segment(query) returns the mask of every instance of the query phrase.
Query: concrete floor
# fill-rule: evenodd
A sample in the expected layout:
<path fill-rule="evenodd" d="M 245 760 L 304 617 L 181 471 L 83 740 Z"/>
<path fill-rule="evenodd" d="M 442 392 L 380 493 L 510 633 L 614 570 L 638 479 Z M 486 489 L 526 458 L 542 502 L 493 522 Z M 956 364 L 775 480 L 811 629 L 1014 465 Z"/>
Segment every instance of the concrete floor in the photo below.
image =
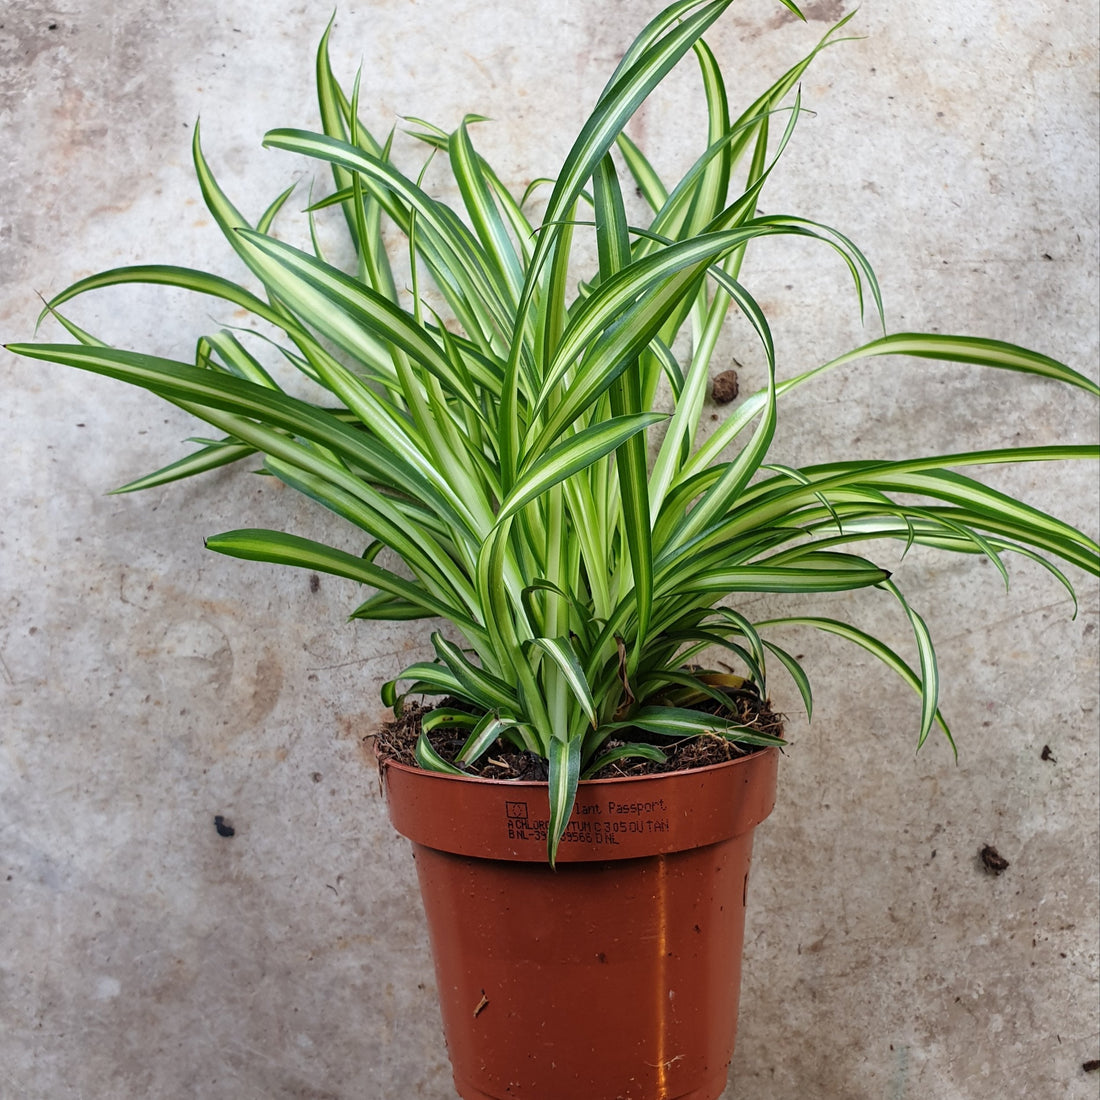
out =
<path fill-rule="evenodd" d="M 352 585 L 230 561 L 203 551 L 202 535 L 244 525 L 323 533 L 328 520 L 263 480 L 231 472 L 129 498 L 103 492 L 181 453 L 187 418 L 123 386 L 4 356 L 0 607 L 0 1096 L 5 1100 L 133 1098 L 436 1100 L 453 1097 L 410 858 L 389 827 L 361 738 L 381 716 L 377 684 L 428 651 L 415 628 L 345 624 Z M 1081 1065 L 1100 1056 L 1098 961 L 1098 585 L 1078 572 L 1080 613 L 1042 569 L 1013 561 L 1011 594 L 984 565 L 913 552 L 897 574 L 937 638 L 960 762 L 938 741 L 913 755 L 919 709 L 911 692 L 842 644 L 789 636 L 816 676 L 816 717 L 808 729 L 786 685 L 774 697 L 792 717 L 778 809 L 758 834 L 738 1048 L 727 1096 L 760 1100 L 986 1100 L 1096 1097 L 1098 1080 Z M 977 332 L 1031 345 L 1097 376 L 1097 4 L 866 0 L 853 26 L 865 38 L 826 52 L 804 83 L 805 119 L 764 208 L 809 214 L 851 233 L 877 266 L 892 328 Z M 313 125 L 312 53 L 332 7 L 329 2 L 71 0 L 61 8 L 8 0 L 1 11 L 0 337 L 29 339 L 39 299 L 91 271 L 132 262 L 171 262 L 236 271 L 202 207 L 189 165 L 189 130 L 201 113 L 207 152 L 227 191 L 253 216 L 303 168 L 258 143 L 272 125 Z M 339 6 L 333 60 L 348 79 L 362 60 L 364 114 L 381 134 L 403 113 L 453 126 L 468 109 L 498 120 L 478 130 L 483 147 L 515 190 L 553 169 L 621 51 L 657 6 L 632 0 L 476 4 L 466 0 L 380 0 Z M 886 363 L 837 375 L 787 408 L 776 458 L 789 461 L 1096 438 L 1096 403 L 1052 385 L 968 370 Z M 816 363 L 863 338 L 840 264 L 806 248 L 761 250 L 745 272 L 772 315 L 785 372 Z M 739 104 L 792 62 L 843 12 L 839 0 L 811 0 L 809 28 L 792 25 L 772 0 L 735 4 L 710 36 Z M 84 299 L 71 314 L 96 335 L 187 358 L 196 334 L 228 319 L 209 301 L 135 287 Z M 684 167 L 702 146 L 695 76 L 687 66 L 633 128 L 661 165 Z M 1097 535 L 1097 470 L 1067 466 L 996 472 L 996 481 Z M 867 593 L 820 603 L 906 646 L 905 626 L 886 598 Z M 992 843 L 1011 865 L 994 878 L 977 858 Z M 232 839 L 215 832 L 216 813 L 235 826 Z M 762 618 L 772 605 L 757 598 L 742 606 Z"/>

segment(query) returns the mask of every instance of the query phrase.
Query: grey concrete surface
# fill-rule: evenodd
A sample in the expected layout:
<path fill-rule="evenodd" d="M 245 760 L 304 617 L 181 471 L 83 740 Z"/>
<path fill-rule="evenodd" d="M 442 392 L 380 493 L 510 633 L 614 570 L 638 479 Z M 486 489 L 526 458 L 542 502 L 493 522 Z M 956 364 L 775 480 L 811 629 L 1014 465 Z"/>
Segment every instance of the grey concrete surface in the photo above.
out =
<path fill-rule="evenodd" d="M 107 497 L 105 491 L 183 452 L 187 418 L 122 386 L 2 355 L 4 508 L 0 515 L 0 1095 L 3 1099 L 440 1100 L 453 1096 L 410 858 L 390 829 L 361 739 L 381 716 L 377 684 L 428 651 L 416 628 L 345 624 L 353 587 L 206 554 L 202 535 L 253 524 L 323 534 L 329 520 L 264 480 L 231 471 L 136 497 Z M 1098 585 L 1079 572 L 1080 613 L 1040 567 L 1014 560 L 1008 596 L 990 566 L 911 552 L 897 572 L 937 639 L 960 760 L 941 741 L 913 754 L 919 711 L 909 690 L 843 644 L 790 635 L 816 677 L 816 721 L 808 728 L 788 686 L 774 688 L 795 743 L 783 765 L 779 806 L 757 837 L 738 1048 L 726 1097 L 757 1100 L 986 1100 L 1096 1097 L 1098 1080 L 1081 1066 L 1098 1056 Z M 865 38 L 827 51 L 804 82 L 805 119 L 763 207 L 809 214 L 849 232 L 877 266 L 892 328 L 977 332 L 1031 345 L 1097 376 L 1097 4 L 866 0 L 852 27 Z M 253 217 L 304 165 L 258 144 L 270 126 L 315 124 L 311 56 L 332 6 L 328 2 L 71 0 L 59 7 L 9 0 L 0 9 L 0 279 L 0 337 L 30 338 L 41 294 L 108 265 L 166 261 L 236 271 L 202 205 L 189 166 L 189 130 L 201 114 L 206 150 L 226 190 Z M 348 79 L 362 60 L 364 114 L 380 134 L 406 113 L 453 126 L 467 110 L 491 116 L 478 138 L 512 187 L 553 170 L 622 49 L 658 5 L 637 0 L 497 2 L 384 0 L 340 4 L 333 41 L 334 63 Z M 1009 375 L 886 362 L 837 374 L 787 406 L 777 458 L 796 463 L 846 453 L 889 456 L 1022 441 L 1095 440 L 1097 406 L 1084 396 Z M 806 248 L 767 248 L 745 271 L 774 321 L 783 372 L 810 366 L 864 337 L 840 263 Z M 744 0 L 709 35 L 739 103 L 794 60 L 844 11 L 840 0 L 811 0 L 809 27 L 794 26 L 772 1 Z M 197 332 L 232 319 L 208 301 L 138 287 L 87 297 L 70 312 L 94 334 L 186 358 Z M 688 66 L 640 114 L 632 131 L 667 169 L 689 164 L 703 140 L 696 76 Z M 993 480 L 1097 534 L 1096 469 L 1068 466 L 992 472 Z M 904 649 L 907 628 L 885 596 L 822 599 L 816 610 L 859 619 Z M 1011 865 L 993 878 L 977 858 L 992 843 Z M 215 813 L 236 827 L 232 839 L 216 834 Z M 761 381 L 748 355 L 744 383 Z"/>

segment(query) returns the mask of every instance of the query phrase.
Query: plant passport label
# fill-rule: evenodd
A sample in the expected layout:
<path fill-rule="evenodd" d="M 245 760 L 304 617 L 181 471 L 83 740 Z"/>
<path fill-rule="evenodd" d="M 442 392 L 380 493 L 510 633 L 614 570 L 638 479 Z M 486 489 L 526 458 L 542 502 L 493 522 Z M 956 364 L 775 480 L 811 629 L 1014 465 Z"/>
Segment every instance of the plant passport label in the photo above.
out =
<path fill-rule="evenodd" d="M 615 846 L 629 834 L 641 835 L 667 833 L 671 828 L 665 799 L 625 801 L 612 797 L 604 797 L 593 801 L 577 804 L 562 840 L 563 844 L 576 843 Z M 527 801 L 505 801 L 505 821 L 508 840 L 545 843 L 550 823 L 543 811 L 531 809 Z"/>

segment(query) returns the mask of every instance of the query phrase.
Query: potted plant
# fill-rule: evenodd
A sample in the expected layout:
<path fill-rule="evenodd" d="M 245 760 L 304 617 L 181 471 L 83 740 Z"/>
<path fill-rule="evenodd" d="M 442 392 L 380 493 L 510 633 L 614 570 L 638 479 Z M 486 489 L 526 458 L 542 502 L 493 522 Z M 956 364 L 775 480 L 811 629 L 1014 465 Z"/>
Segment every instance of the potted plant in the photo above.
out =
<path fill-rule="evenodd" d="M 781 398 L 840 365 L 902 354 L 1029 373 L 1098 393 L 1092 381 L 1041 354 L 986 338 L 885 333 L 831 361 L 794 374 L 778 371 L 768 316 L 740 276 L 747 252 L 774 237 L 800 238 L 851 271 L 858 306 L 883 316 L 878 284 L 868 261 L 847 236 L 798 215 L 762 213 L 758 200 L 800 121 L 799 80 L 818 52 L 839 40 L 847 18 L 740 114 L 731 113 L 722 74 L 702 38 L 730 0 L 678 0 L 646 25 L 615 69 L 534 219 L 475 149 L 471 117 L 451 133 L 414 121 L 429 156 L 448 161 L 462 201 L 458 211 L 431 195 L 358 120 L 359 83 L 345 90 L 329 68 L 326 31 L 317 58 L 322 133 L 276 129 L 265 144 L 311 157 L 331 169 L 335 190 L 309 209 L 342 213 L 355 254 L 349 269 L 281 241 L 273 229 L 291 191 L 284 191 L 252 226 L 219 187 L 194 134 L 194 161 L 207 208 L 258 284 L 255 291 L 217 275 L 166 265 L 116 269 L 75 282 L 46 305 L 76 343 L 10 345 L 14 352 L 127 380 L 198 416 L 220 433 L 189 456 L 123 487 L 134 491 L 257 457 L 264 471 L 346 519 L 365 539 L 357 554 L 287 533 L 242 529 L 206 540 L 218 552 L 343 576 L 375 589 L 351 614 L 357 619 L 430 619 L 435 660 L 415 664 L 381 690 L 411 738 L 388 731 L 382 766 L 395 826 L 413 839 L 432 929 L 447 1036 L 459 1090 L 465 1097 L 717 1097 L 732 1053 L 741 932 L 753 827 L 772 809 L 781 736 L 766 705 L 768 662 L 792 676 L 809 712 L 812 688 L 799 660 L 775 642 L 771 628 L 796 622 L 843 637 L 875 656 L 920 692 L 919 743 L 936 727 L 952 737 L 938 707 L 939 675 L 929 631 L 886 570 L 858 550 L 882 539 L 985 557 L 1005 577 L 1009 551 L 1041 561 L 1072 592 L 1057 560 L 1097 573 L 1098 547 L 1081 532 L 960 472 L 977 465 L 1098 457 L 1096 447 L 1040 445 L 883 461 L 830 461 L 794 469 L 769 460 Z M 133 281 L 187 288 L 247 310 L 286 338 L 274 354 L 227 328 L 202 338 L 188 364 L 106 346 L 60 312 L 77 294 Z M 623 129 L 640 103 L 686 55 L 694 54 L 707 96 L 707 144 L 681 181 L 668 189 Z M 916 638 L 917 667 L 861 628 L 803 612 L 755 623 L 725 600 L 750 591 L 805 595 L 875 587 L 897 601 Z M 717 370 L 716 342 L 731 313 L 753 334 L 767 380 L 708 434 L 703 415 Z M 407 292 L 383 229 L 396 226 L 408 242 Z M 626 1019 L 618 1047 L 592 1021 Z M 629 214 L 632 190 L 651 210 L 645 227 Z M 411 695 L 443 699 L 428 710 L 408 704 Z"/>

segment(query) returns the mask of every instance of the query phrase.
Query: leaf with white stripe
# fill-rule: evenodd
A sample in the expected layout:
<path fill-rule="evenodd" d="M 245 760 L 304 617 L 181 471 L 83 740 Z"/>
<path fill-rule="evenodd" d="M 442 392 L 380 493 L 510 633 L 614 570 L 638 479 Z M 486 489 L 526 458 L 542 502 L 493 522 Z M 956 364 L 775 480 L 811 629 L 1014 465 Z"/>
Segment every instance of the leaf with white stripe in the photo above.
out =
<path fill-rule="evenodd" d="M 607 456 L 634 435 L 657 423 L 667 419 L 667 414 L 647 412 L 610 418 L 580 431 L 548 450 L 520 475 L 511 491 L 503 502 L 497 518 L 498 523 L 516 514 L 519 510 L 553 486 Z"/>
<path fill-rule="evenodd" d="M 924 697 L 924 691 L 921 677 L 895 652 L 887 645 L 868 633 L 841 621 L 824 617 L 808 616 L 789 616 L 755 623 L 758 628 L 785 625 L 808 625 L 824 632 L 834 634 L 858 645 L 877 658 L 910 686 Z M 941 711 L 937 707 L 934 720 L 941 729 L 957 758 L 957 751 L 953 737 Z"/>
<path fill-rule="evenodd" d="M 540 637 L 532 640 L 531 644 L 539 648 L 552 659 L 563 675 L 567 684 L 593 726 L 597 725 L 597 719 L 593 695 L 572 642 L 567 636 L 553 638 Z"/>
<path fill-rule="evenodd" d="M 685 708 L 654 706 L 643 706 L 621 721 L 606 724 L 603 728 L 620 729 L 640 729 L 657 735 L 678 738 L 708 735 L 717 735 L 738 743 L 755 746 L 778 746 L 787 743 L 782 739 L 716 716 Z"/>
<path fill-rule="evenodd" d="M 580 769 L 583 741 L 579 738 L 564 740 L 556 736 L 551 738 L 548 746 L 549 784 L 549 818 L 547 840 L 547 848 L 550 865 L 555 867 L 558 848 L 573 810 L 580 778 Z"/>

